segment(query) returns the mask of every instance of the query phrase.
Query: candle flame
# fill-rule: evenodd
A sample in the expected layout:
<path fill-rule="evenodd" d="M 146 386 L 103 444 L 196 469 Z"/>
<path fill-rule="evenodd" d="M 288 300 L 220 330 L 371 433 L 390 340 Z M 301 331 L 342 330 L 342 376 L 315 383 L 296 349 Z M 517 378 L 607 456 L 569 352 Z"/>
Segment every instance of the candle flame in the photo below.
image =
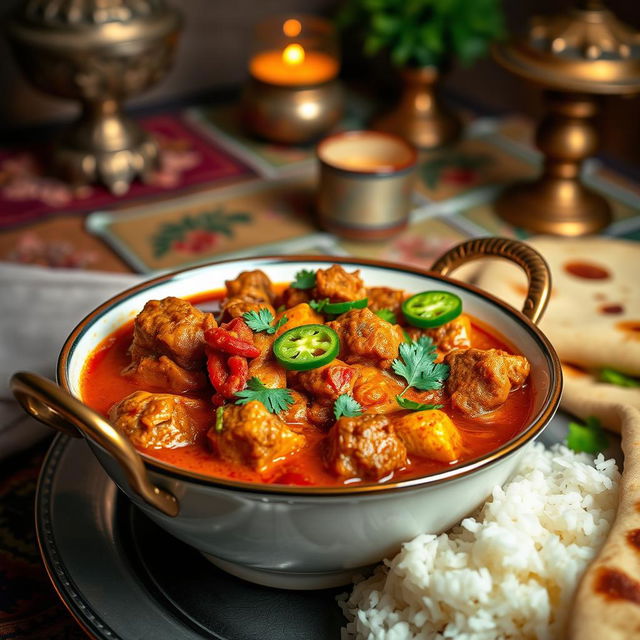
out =
<path fill-rule="evenodd" d="M 289 44 L 284 50 L 282 54 L 282 58 L 285 63 L 286 64 L 294 66 L 303 63 L 305 58 L 305 53 L 304 49 L 301 45 L 297 44 Z"/>
<path fill-rule="evenodd" d="M 302 26 L 299 20 L 295 19 L 287 19 L 283 24 L 283 33 L 288 37 L 297 37 L 301 32 Z"/>

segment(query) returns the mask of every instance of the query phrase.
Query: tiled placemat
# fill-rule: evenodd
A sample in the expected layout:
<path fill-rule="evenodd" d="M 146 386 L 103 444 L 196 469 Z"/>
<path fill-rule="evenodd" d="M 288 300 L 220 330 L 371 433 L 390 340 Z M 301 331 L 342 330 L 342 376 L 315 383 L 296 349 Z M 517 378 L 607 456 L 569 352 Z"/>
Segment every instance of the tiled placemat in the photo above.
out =
<path fill-rule="evenodd" d="M 267 174 L 289 175 L 278 179 L 261 177 L 241 185 L 142 206 L 127 212 L 113 210 L 94 214 L 88 218 L 88 228 L 102 238 L 134 269 L 144 272 L 172 269 L 219 257 L 236 257 L 259 253 L 292 253 L 320 246 L 324 252 L 332 254 L 344 253 L 428 266 L 444 250 L 467 237 L 492 234 L 521 238 L 529 237 L 527 233 L 502 221 L 493 211 L 493 202 L 504 186 L 514 181 L 533 178 L 539 169 L 540 154 L 525 143 L 530 136 L 527 121 L 519 119 L 497 120 L 485 119 L 472 122 L 465 139 L 449 149 L 422 154 L 416 178 L 415 206 L 410 225 L 402 234 L 384 243 L 343 242 L 319 230 L 313 220 L 315 179 L 313 157 L 308 149 L 284 149 L 256 141 L 243 142 L 243 134 L 227 124 L 235 118 L 228 107 L 213 111 L 191 110 L 189 118 L 211 118 L 207 132 L 214 143 L 225 145 L 229 153 L 237 152 L 259 172 L 269 163 Z M 615 219 L 609 233 L 636 238 L 640 225 L 640 195 L 622 182 L 613 183 L 598 171 L 597 163 L 590 163 L 584 179 L 593 187 L 608 196 L 613 206 Z"/>
<path fill-rule="evenodd" d="M 161 160 L 159 169 L 153 173 L 148 183 L 134 182 L 126 195 L 119 197 L 113 196 L 104 187 L 92 186 L 74 188 L 53 177 L 45 175 L 43 159 L 47 152 L 46 146 L 20 150 L 0 149 L 0 228 L 33 223 L 50 215 L 73 212 L 86 212 L 131 202 L 144 198 L 174 196 L 186 190 L 250 178 L 255 174 L 248 165 L 192 126 L 180 113 L 153 116 L 142 120 L 140 125 L 155 135 L 161 149 Z"/>
<path fill-rule="evenodd" d="M 179 199 L 149 204 L 122 212 L 94 213 L 87 221 L 88 228 L 108 241 L 119 254 L 135 269 L 142 272 L 166 270 L 219 257 L 238 256 L 254 253 L 277 253 L 297 251 L 319 244 L 319 236 L 327 235 L 318 231 L 312 220 L 314 183 L 313 178 L 305 177 L 274 181 L 256 181 L 211 192 L 195 194 Z"/>

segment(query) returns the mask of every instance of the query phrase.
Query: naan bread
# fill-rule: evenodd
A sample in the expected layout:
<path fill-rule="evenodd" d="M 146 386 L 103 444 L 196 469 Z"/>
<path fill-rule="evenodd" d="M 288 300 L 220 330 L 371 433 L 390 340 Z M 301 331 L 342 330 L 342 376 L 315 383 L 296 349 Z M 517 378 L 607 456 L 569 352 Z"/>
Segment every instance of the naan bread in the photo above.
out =
<path fill-rule="evenodd" d="M 606 409 L 600 408 L 599 417 L 609 424 L 617 423 L 622 435 L 622 445 L 624 453 L 624 472 L 621 479 L 619 504 L 615 520 L 603 547 L 584 575 L 577 590 L 569 617 L 568 640 L 632 640 L 640 637 L 640 412 L 632 407 L 620 405 L 611 405 Z"/>
<path fill-rule="evenodd" d="M 552 271 L 553 287 L 552 296 L 540 326 L 552 343 L 563 361 L 576 364 L 586 368 L 599 368 L 610 367 L 631 375 L 640 376 L 640 244 L 616 239 L 600 238 L 569 239 L 545 237 L 538 237 L 526 241 L 544 256 Z M 522 271 L 513 264 L 501 260 L 492 262 L 478 274 L 477 285 L 520 309 L 526 292 L 526 279 Z M 567 265 L 580 263 L 604 270 L 610 276 L 605 279 L 589 279 L 577 276 L 567 271 Z"/>
<path fill-rule="evenodd" d="M 598 381 L 595 372 L 607 367 L 635 376 L 640 376 L 640 244 L 604 238 L 569 239 L 540 237 L 528 242 L 545 257 L 552 271 L 553 289 L 548 308 L 540 326 L 555 347 L 563 363 L 565 385 L 562 400 L 562 408 L 580 417 L 596 416 L 606 427 L 621 433 L 625 467 L 620 486 L 620 499 L 615 521 L 603 547 L 584 575 L 577 590 L 569 618 L 568 640 L 629 640 L 640 637 L 640 389 L 622 387 Z M 494 261 L 479 273 L 476 283 L 519 309 L 526 292 L 526 279 L 520 269 L 506 262 Z M 606 278 L 586 278 L 581 275 L 606 275 Z"/>

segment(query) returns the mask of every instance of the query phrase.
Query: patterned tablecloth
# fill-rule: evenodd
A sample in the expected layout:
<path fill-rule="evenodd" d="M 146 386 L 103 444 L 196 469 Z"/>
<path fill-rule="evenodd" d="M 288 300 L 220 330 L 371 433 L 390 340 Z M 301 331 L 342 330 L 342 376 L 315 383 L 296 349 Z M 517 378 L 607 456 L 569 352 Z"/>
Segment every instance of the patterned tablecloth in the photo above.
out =
<path fill-rule="evenodd" d="M 493 212 L 492 201 L 507 182 L 536 175 L 541 159 L 532 146 L 532 123 L 518 117 L 486 118 L 467 113 L 467 137 L 454 147 L 423 155 L 419 167 L 410 226 L 390 241 L 372 244 L 345 242 L 316 228 L 313 203 L 316 166 L 312 148 L 288 148 L 259 143 L 245 137 L 237 123 L 233 106 L 190 108 L 142 119 L 142 125 L 159 138 L 163 160 L 148 184 L 134 184 L 127 195 L 118 199 L 99 187 L 72 188 L 43 174 L 40 159 L 46 148 L 0 149 L 0 261 L 100 270 L 151 273 L 219 258 L 265 253 L 294 253 L 365 256 L 427 267 L 449 247 L 469 237 L 496 235 L 526 238 L 528 233 L 501 222 Z M 36 478 L 46 447 L 45 442 L 3 464 L 0 474 L 0 638 L 12 639 L 84 637 L 63 608 L 49 584 L 36 548 L 32 511 Z M 592 159 L 585 165 L 584 181 L 609 199 L 614 211 L 614 221 L 604 234 L 640 241 L 640 187 Z M 342 128 L 359 128 L 366 119 L 368 107 L 354 100 Z"/>

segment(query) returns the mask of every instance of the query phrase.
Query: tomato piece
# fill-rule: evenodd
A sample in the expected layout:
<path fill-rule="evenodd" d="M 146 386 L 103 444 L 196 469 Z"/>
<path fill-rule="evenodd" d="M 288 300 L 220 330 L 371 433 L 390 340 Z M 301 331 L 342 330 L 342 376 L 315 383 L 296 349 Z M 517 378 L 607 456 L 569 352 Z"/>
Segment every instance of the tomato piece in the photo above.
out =
<path fill-rule="evenodd" d="M 337 356 L 340 346 L 338 334 L 332 329 L 322 324 L 309 324 L 299 326 L 291 329 L 282 334 L 273 344 L 273 353 L 280 364 L 290 370 L 308 370 L 320 367 L 329 363 Z"/>
<path fill-rule="evenodd" d="M 345 391 L 354 375 L 354 371 L 351 367 L 343 366 L 333 366 L 328 368 L 323 372 L 329 384 L 337 394 Z"/>
<path fill-rule="evenodd" d="M 226 353 L 239 356 L 254 358 L 260 355 L 260 350 L 250 342 L 237 337 L 230 331 L 221 327 L 206 330 L 204 336 L 205 340 L 208 345 Z"/>
<path fill-rule="evenodd" d="M 455 294 L 444 291 L 426 291 L 414 295 L 403 302 L 402 307 L 403 314 L 408 323 L 419 328 L 434 328 L 447 323 L 459 316 L 462 311 L 462 300 Z"/>

